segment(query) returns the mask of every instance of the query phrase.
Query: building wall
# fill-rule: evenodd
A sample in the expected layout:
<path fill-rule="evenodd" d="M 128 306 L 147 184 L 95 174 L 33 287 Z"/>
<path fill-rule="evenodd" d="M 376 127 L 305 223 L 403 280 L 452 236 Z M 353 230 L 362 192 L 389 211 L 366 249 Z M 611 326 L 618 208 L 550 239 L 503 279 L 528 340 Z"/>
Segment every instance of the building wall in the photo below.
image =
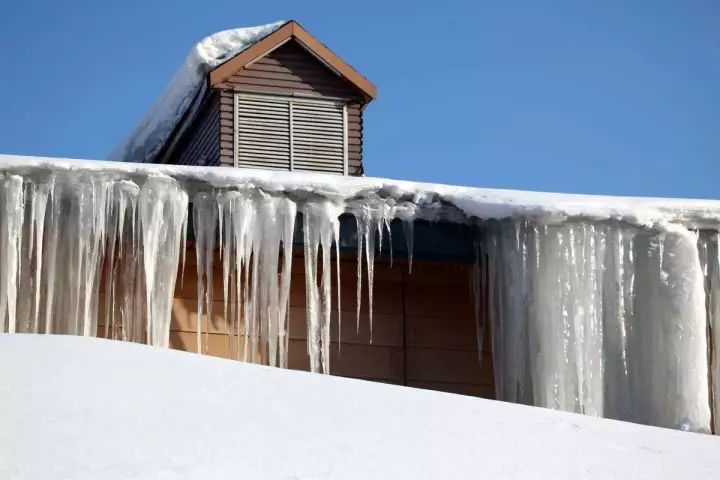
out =
<path fill-rule="evenodd" d="M 363 120 L 361 99 L 357 90 L 345 80 L 335 74 L 298 44 L 291 41 L 234 74 L 225 82 L 218 86 L 220 97 L 220 165 L 233 166 L 233 93 L 238 91 L 275 94 L 341 98 L 348 100 L 348 174 L 359 175 L 362 170 Z"/>
<path fill-rule="evenodd" d="M 461 263 L 415 261 L 410 275 L 405 259 L 395 260 L 393 268 L 386 260 L 377 260 L 375 274 L 373 338 L 371 343 L 367 310 L 367 290 L 364 284 L 359 331 L 356 331 L 356 256 L 341 254 L 342 321 L 342 341 L 338 349 L 337 318 L 333 313 L 331 373 L 335 375 L 490 398 L 494 395 L 492 363 L 488 333 L 483 351 L 481 365 L 477 354 L 472 294 L 469 279 L 471 264 Z M 179 275 L 174 298 L 170 340 L 171 348 L 196 352 L 197 313 L 196 268 L 194 250 L 188 250 L 188 260 L 182 284 Z M 306 352 L 305 285 L 302 253 L 298 252 L 294 259 L 290 305 L 291 311 L 289 363 L 292 369 L 309 371 L 309 360 Z M 203 354 L 237 359 L 238 336 L 226 334 L 220 263 L 216 259 L 213 313 L 210 322 L 203 314 Z M 333 283 L 333 296 L 337 286 Z"/>
<path fill-rule="evenodd" d="M 220 106 L 218 93 L 211 93 L 201 107 L 198 115 L 175 145 L 171 147 L 173 151 L 168 157 L 168 162 L 173 164 L 190 165 L 202 165 L 215 166 L 219 165 L 220 143 L 219 131 L 220 121 Z"/>

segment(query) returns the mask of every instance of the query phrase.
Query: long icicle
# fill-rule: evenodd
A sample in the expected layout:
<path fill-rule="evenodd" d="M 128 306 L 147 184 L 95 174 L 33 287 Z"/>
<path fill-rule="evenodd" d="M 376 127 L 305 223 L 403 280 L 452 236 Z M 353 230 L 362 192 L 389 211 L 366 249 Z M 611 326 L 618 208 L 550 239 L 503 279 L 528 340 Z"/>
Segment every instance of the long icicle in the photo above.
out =
<path fill-rule="evenodd" d="M 0 223 L 0 272 L 0 318 L 1 326 L 7 317 L 7 327 L 4 331 L 15 334 L 17 319 L 16 314 L 17 290 L 20 268 L 20 255 L 22 240 L 22 230 L 25 214 L 24 207 L 25 207 L 22 177 L 15 175 L 8 175 L 2 181 L 2 200 L 5 210 Z"/>
<path fill-rule="evenodd" d="M 207 336 L 212 318 L 213 284 L 213 261 L 217 224 L 217 204 L 214 194 L 199 192 L 193 197 L 193 222 L 197 269 L 197 297 L 198 305 L 196 336 L 198 353 L 203 353 L 202 343 L 203 321 L 203 306 L 205 306 L 206 316 L 205 328 L 206 336 L 206 351 L 207 349 Z"/>
<path fill-rule="evenodd" d="M 147 343 L 168 348 L 172 301 L 177 274 L 180 251 L 182 226 L 188 206 L 188 196 L 178 185 L 176 181 L 167 177 L 148 177 L 140 192 L 138 206 L 143 242 L 144 281 L 146 294 L 146 331 Z"/>

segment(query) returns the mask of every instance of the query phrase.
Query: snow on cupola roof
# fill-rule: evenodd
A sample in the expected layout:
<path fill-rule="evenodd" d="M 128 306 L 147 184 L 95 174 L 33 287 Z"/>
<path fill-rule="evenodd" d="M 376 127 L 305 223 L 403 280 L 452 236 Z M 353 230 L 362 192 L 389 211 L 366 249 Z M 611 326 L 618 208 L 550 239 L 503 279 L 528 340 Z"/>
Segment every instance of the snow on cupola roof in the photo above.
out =
<path fill-rule="evenodd" d="M 207 87 L 205 81 L 209 72 L 255 44 L 284 25 L 284 20 L 269 24 L 221 31 L 204 38 L 195 45 L 188 54 L 184 62 L 175 73 L 163 92 L 138 123 L 132 132 L 110 155 L 109 160 L 143 162 L 152 163 L 175 128 L 188 111 L 196 98 L 204 93 Z"/>

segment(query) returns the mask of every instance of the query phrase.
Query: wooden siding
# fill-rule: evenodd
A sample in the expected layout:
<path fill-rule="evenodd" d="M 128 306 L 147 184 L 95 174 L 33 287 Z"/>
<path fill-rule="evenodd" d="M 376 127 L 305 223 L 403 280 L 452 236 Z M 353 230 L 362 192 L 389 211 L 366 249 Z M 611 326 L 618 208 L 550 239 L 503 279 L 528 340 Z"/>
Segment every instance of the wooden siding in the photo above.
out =
<path fill-rule="evenodd" d="M 489 336 L 487 334 L 480 364 L 476 345 L 472 294 L 469 284 L 470 264 L 415 261 L 411 275 L 404 260 L 395 259 L 392 269 L 384 259 L 377 262 L 375 273 L 373 339 L 371 343 L 367 307 L 367 290 L 364 284 L 359 330 L 356 330 L 356 259 L 354 255 L 341 255 L 342 318 L 341 343 L 339 349 L 337 315 L 333 314 L 331 358 L 331 373 L 335 375 L 488 398 L 494 397 L 492 364 Z M 173 303 L 170 340 L 171 348 L 196 352 L 197 313 L 196 270 L 194 250 L 189 249 L 183 284 L 178 280 Z M 292 369 L 309 371 L 309 362 L 306 350 L 305 287 L 302 252 L 298 252 L 294 258 L 290 302 L 291 315 L 289 365 Z M 214 356 L 237 358 L 238 336 L 226 335 L 220 263 L 216 258 L 213 312 L 210 320 L 203 315 L 203 353 Z M 100 313 L 104 311 L 101 295 Z M 337 286 L 333 278 L 333 293 Z M 99 335 L 106 330 L 101 325 Z"/>
<path fill-rule="evenodd" d="M 186 165 L 193 165 L 216 166 L 220 165 L 220 138 L 219 134 L 220 116 L 219 93 L 212 92 L 205 100 L 192 124 L 185 130 L 182 136 L 173 147 L 173 152 L 166 156 L 168 163 Z"/>
<path fill-rule="evenodd" d="M 362 106 L 363 99 L 359 91 L 344 79 L 336 75 L 324 65 L 293 40 L 230 76 L 227 80 L 215 86 L 220 90 L 219 104 L 220 114 L 219 122 L 220 134 L 220 164 L 233 166 L 233 93 L 237 91 L 291 95 L 302 95 L 320 98 L 325 97 L 341 98 L 348 101 L 348 175 L 358 175 L 363 173 L 362 162 L 363 129 Z"/>

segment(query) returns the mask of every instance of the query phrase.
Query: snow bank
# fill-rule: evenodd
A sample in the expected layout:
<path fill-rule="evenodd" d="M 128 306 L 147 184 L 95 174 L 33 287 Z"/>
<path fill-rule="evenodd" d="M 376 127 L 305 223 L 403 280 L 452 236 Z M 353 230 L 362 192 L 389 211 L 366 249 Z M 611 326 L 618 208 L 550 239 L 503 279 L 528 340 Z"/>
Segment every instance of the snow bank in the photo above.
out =
<path fill-rule="evenodd" d="M 424 210 L 422 214 L 427 217 L 449 215 L 454 209 L 468 218 L 488 219 L 523 218 L 545 224 L 559 223 L 572 218 L 595 220 L 619 220 L 634 225 L 660 228 L 672 222 L 691 228 L 720 229 L 720 200 L 629 197 L 551 193 L 466 187 L 368 177 L 344 177 L 320 173 L 286 172 L 218 167 L 163 165 L 154 165 L 7 155 L 0 155 L 0 170 L 21 173 L 41 169 L 59 172 L 102 172 L 129 176 L 167 175 L 184 182 L 199 182 L 215 187 L 255 188 L 268 193 L 283 193 L 298 198 L 318 197 L 347 201 L 375 196 L 413 204 Z"/>
<path fill-rule="evenodd" d="M 454 395 L 270 368 L 125 343 L 65 336 L 0 335 L 0 478 L 46 478 L 179 478 L 350 479 L 383 478 L 634 479 L 717 478 L 720 465 L 718 438 Z"/>
<path fill-rule="evenodd" d="M 260 26 L 234 29 L 216 33 L 205 38 L 196 44 L 186 57 L 185 61 L 173 76 L 165 89 L 128 137 L 110 154 L 110 159 L 116 161 L 152 162 L 164 143 L 190 107 L 197 95 L 204 90 L 206 77 L 208 72 L 257 42 L 281 26 L 285 22 L 280 21 Z"/>

